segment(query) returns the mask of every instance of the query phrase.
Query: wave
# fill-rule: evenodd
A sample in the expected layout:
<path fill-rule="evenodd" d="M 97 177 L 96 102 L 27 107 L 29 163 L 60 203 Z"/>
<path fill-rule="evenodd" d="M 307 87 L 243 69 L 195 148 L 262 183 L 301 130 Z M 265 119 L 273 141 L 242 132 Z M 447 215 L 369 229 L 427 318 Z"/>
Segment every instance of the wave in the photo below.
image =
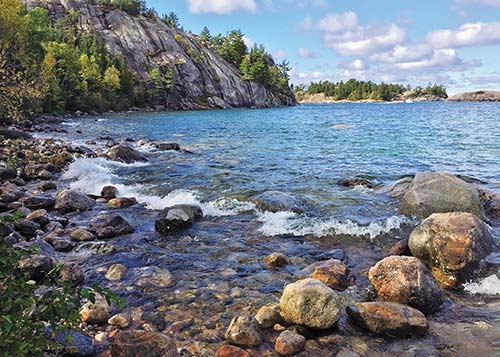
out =
<path fill-rule="evenodd" d="M 478 282 L 471 282 L 464 284 L 464 289 L 472 293 L 476 293 L 488 295 L 500 295 L 500 279 L 496 275 L 492 275 L 485 278 Z"/>
<path fill-rule="evenodd" d="M 403 216 L 392 216 L 382 221 L 372 222 L 368 225 L 362 225 L 356 222 L 350 220 L 342 221 L 335 219 L 322 219 L 311 217 L 306 217 L 298 215 L 293 212 L 285 211 L 276 213 L 266 212 L 262 213 L 257 219 L 263 224 L 259 231 L 264 234 L 269 236 L 284 235 L 292 235 L 296 236 L 313 235 L 319 237 L 334 234 L 343 234 L 355 236 L 368 236 L 372 240 L 381 235 L 394 230 L 400 229 L 402 224 L 410 222 L 409 219 Z"/>

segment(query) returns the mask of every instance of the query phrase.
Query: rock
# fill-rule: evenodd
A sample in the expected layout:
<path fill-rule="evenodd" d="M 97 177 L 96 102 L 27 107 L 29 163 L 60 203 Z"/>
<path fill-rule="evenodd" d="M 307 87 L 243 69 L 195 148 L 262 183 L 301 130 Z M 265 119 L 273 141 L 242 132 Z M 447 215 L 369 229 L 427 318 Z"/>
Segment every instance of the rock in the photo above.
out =
<path fill-rule="evenodd" d="M 166 151 L 171 150 L 180 151 L 181 149 L 180 145 L 177 143 L 156 143 L 155 146 L 157 149 Z"/>
<path fill-rule="evenodd" d="M 462 180 L 452 175 L 443 173 L 423 172 L 425 173 L 418 173 L 413 180 L 408 191 L 401 197 L 399 210 L 403 214 L 409 216 L 415 216 L 419 218 L 426 218 L 434 213 L 455 212 L 466 212 L 474 214 L 479 217 L 483 216 L 479 194 L 476 188 Z"/>
<path fill-rule="evenodd" d="M 289 330 L 284 330 L 279 336 L 276 340 L 275 345 L 275 350 L 281 355 L 293 355 L 298 353 L 304 349 L 306 342 L 306 338 L 299 334 Z"/>
<path fill-rule="evenodd" d="M 281 253 L 278 253 L 274 252 L 276 253 L 272 253 L 264 258 L 264 262 L 268 265 L 269 268 L 273 269 L 278 267 L 282 267 L 289 264 L 289 260 L 288 257 Z"/>
<path fill-rule="evenodd" d="M 350 272 L 349 268 L 343 263 L 341 261 L 332 259 L 327 261 L 320 262 L 315 264 L 314 268 L 314 272 L 309 276 L 322 282 L 331 288 L 338 290 L 344 290 L 348 287 L 350 278 L 349 276 Z"/>
<path fill-rule="evenodd" d="M 253 316 L 240 316 L 233 318 L 225 334 L 225 338 L 229 341 L 237 345 L 242 346 L 247 346 L 252 347 L 259 346 L 262 342 L 262 338 L 259 331 L 258 327 L 257 322 Z"/>
<path fill-rule="evenodd" d="M 125 144 L 120 144 L 113 146 L 108 150 L 107 155 L 112 159 L 110 160 L 126 163 L 128 164 L 139 161 L 147 161 L 146 157 L 134 149 L 129 146 Z"/>
<path fill-rule="evenodd" d="M 132 330 L 119 332 L 115 337 L 111 347 L 111 357 L 137 357 L 142 356 L 175 357 L 179 356 L 176 345 L 173 339 L 164 334 L 162 334 L 157 332 Z"/>
<path fill-rule="evenodd" d="M 82 306 L 80 310 L 80 316 L 83 322 L 90 324 L 99 324 L 105 322 L 109 319 L 109 315 L 111 308 L 107 303 L 105 299 L 100 295 L 96 293 L 95 296 L 95 304 L 89 301 Z"/>
<path fill-rule="evenodd" d="M 69 283 L 74 286 L 78 285 L 84 281 L 85 277 L 83 270 L 78 264 L 72 263 L 65 263 L 62 267 L 59 272 L 59 281 L 66 283 Z"/>
<path fill-rule="evenodd" d="M 55 199 L 49 196 L 37 195 L 33 195 L 35 196 L 30 196 L 22 198 L 21 201 L 25 207 L 36 210 L 39 209 L 50 209 L 54 207 L 55 203 Z"/>
<path fill-rule="evenodd" d="M 50 222 L 49 218 L 48 213 L 45 209 L 40 209 L 30 213 L 26 216 L 26 220 L 35 222 L 41 226 L 43 226 L 49 223 Z"/>
<path fill-rule="evenodd" d="M 289 211 L 297 213 L 303 213 L 312 209 L 311 205 L 307 202 L 303 200 L 288 194 L 282 192 L 276 191 L 267 191 L 260 194 L 249 198 L 249 201 L 253 203 L 260 209 L 264 211 L 274 212 L 285 211 Z"/>
<path fill-rule="evenodd" d="M 85 229 L 81 228 L 77 228 L 73 230 L 72 230 L 70 234 L 70 237 L 73 241 L 80 242 L 92 241 L 96 239 L 95 235 Z"/>
<path fill-rule="evenodd" d="M 250 357 L 250 354 L 244 350 L 238 347 L 230 345 L 223 345 L 218 349 L 216 353 L 216 357 Z"/>
<path fill-rule="evenodd" d="M 482 204 L 484 212 L 489 216 L 495 219 L 500 219 L 500 193 L 483 189 L 479 189 L 480 197 Z"/>
<path fill-rule="evenodd" d="M 335 249 L 325 252 L 323 252 L 315 257 L 319 260 L 329 260 L 334 259 L 339 260 L 345 263 L 348 261 L 348 257 L 343 249 L 337 248 L 339 249 Z"/>
<path fill-rule="evenodd" d="M 45 169 L 42 169 L 38 174 L 38 178 L 45 180 L 50 180 L 53 176 L 53 174 L 49 171 Z"/>
<path fill-rule="evenodd" d="M 94 232 L 100 238 L 111 238 L 131 233 L 134 231 L 134 227 L 129 223 L 125 219 L 119 215 L 108 215 L 104 216 L 100 216 L 93 220 L 90 226 L 90 230 Z"/>
<path fill-rule="evenodd" d="M 118 194 L 118 190 L 116 187 L 112 186 L 104 186 L 101 192 L 101 196 L 107 200 L 113 199 L 116 198 L 117 194 Z"/>
<path fill-rule="evenodd" d="M 30 140 L 34 138 L 28 133 L 19 130 L 13 129 L 0 128 L 0 136 L 2 136 L 6 139 L 19 139 Z"/>
<path fill-rule="evenodd" d="M 70 189 L 66 189 L 59 192 L 56 196 L 55 209 L 63 212 L 84 211 L 88 210 L 94 205 L 95 201 L 83 193 L 75 190 Z"/>
<path fill-rule="evenodd" d="M 17 176 L 17 171 L 13 168 L 9 166 L 2 163 L 1 165 L 0 163 L 0 181 L 3 181 L 15 179 Z"/>
<path fill-rule="evenodd" d="M 14 227 L 12 223 L 0 223 L 0 238 L 3 238 L 8 236 L 14 232 Z"/>
<path fill-rule="evenodd" d="M 281 315 L 286 322 L 302 325 L 314 329 L 328 329 L 334 327 L 340 316 L 337 294 L 323 283 L 315 279 L 307 278 L 285 286 L 280 302 L 280 307 Z"/>
<path fill-rule="evenodd" d="M 434 312 L 438 310 L 444 301 L 444 296 L 430 272 L 423 264 L 420 260 L 414 257 L 400 256 L 389 256 L 379 262 L 369 270 L 368 276 L 371 283 L 377 292 L 378 298 L 381 301 L 395 302 L 411 306 L 419 310 L 425 314 Z"/>
<path fill-rule="evenodd" d="M 36 231 L 40 229 L 40 225 L 37 223 L 33 221 L 25 219 L 21 219 L 14 222 L 14 226 L 15 230 L 25 237 L 28 241 L 35 237 L 36 233 Z"/>
<path fill-rule="evenodd" d="M 105 275 L 106 279 L 111 281 L 115 281 L 122 280 L 124 277 L 126 273 L 126 267 L 121 264 L 112 264 L 108 269 Z"/>
<path fill-rule="evenodd" d="M 469 92 L 456 94 L 448 98 L 448 102 L 449 101 L 463 102 L 461 101 L 469 102 L 500 102 L 500 92 L 498 91 L 482 90 L 480 91 Z"/>
<path fill-rule="evenodd" d="M 121 197 L 119 198 L 114 198 L 109 200 L 108 205 L 115 208 L 123 208 L 131 206 L 137 204 L 137 200 L 134 198 Z"/>
<path fill-rule="evenodd" d="M 92 337 L 87 335 L 81 331 L 72 329 L 73 330 L 64 330 L 56 334 L 54 341 L 64 346 L 66 350 L 69 354 L 81 356 L 94 356 L 96 353 L 95 347 L 93 344 Z"/>
<path fill-rule="evenodd" d="M 278 304 L 269 304 L 260 308 L 255 317 L 256 320 L 259 324 L 261 328 L 265 329 L 273 327 L 274 325 L 283 322 L 280 313 L 280 309 Z"/>
<path fill-rule="evenodd" d="M 129 326 L 131 321 L 131 317 L 130 314 L 122 313 L 120 313 L 113 316 L 108 320 L 108 324 L 119 327 L 123 329 Z"/>
<path fill-rule="evenodd" d="M 57 186 L 55 182 L 50 181 L 46 181 L 41 183 L 37 186 L 37 188 L 38 190 L 43 192 L 51 190 L 56 190 L 57 188 Z"/>
<path fill-rule="evenodd" d="M 494 241 L 490 233 L 488 226 L 477 217 L 469 213 L 436 213 L 427 218 L 417 227 L 412 231 L 408 244 L 413 255 L 418 258 L 428 266 L 437 281 L 449 287 L 458 287 L 462 284 L 472 279 L 481 261 L 492 252 Z"/>
<path fill-rule="evenodd" d="M 26 272 L 30 280 L 41 281 L 55 266 L 55 261 L 51 258 L 47 256 L 43 255 L 33 255 L 29 257 L 25 257 L 20 259 L 18 265 L 21 271 Z"/>
<path fill-rule="evenodd" d="M 87 242 L 78 246 L 76 249 L 77 252 L 88 251 L 93 254 L 96 255 L 108 255 L 114 253 L 116 250 L 113 246 L 105 242 Z"/>
<path fill-rule="evenodd" d="M 354 177 L 355 178 L 338 180 L 337 184 L 341 186 L 349 187 L 362 186 L 372 189 L 376 186 L 373 183 L 368 180 L 362 178 Z"/>
<path fill-rule="evenodd" d="M 201 208 L 193 205 L 177 205 L 175 206 L 165 208 L 156 218 L 155 225 L 157 232 L 164 235 L 173 235 L 192 226 L 194 222 L 200 220 L 203 216 Z"/>
<path fill-rule="evenodd" d="M 392 245 L 389 251 L 389 255 L 401 255 L 410 256 L 412 255 L 408 245 L 408 239 L 401 239 L 401 240 Z"/>
<path fill-rule="evenodd" d="M 173 278 L 171 274 L 168 270 L 160 268 L 156 266 L 147 266 L 145 267 L 137 268 L 133 270 L 135 274 L 138 278 L 135 285 L 145 288 L 145 287 L 160 288 L 168 287 L 174 284 Z"/>
<path fill-rule="evenodd" d="M 420 311 L 405 305 L 389 302 L 366 302 L 353 305 L 347 307 L 346 311 L 350 318 L 354 321 L 356 325 L 368 330 L 373 333 L 383 335 L 390 337 L 396 337 L 405 338 L 413 335 L 420 336 L 424 335 L 429 330 L 429 325 L 425 317 Z"/>
<path fill-rule="evenodd" d="M 54 250 L 62 252 L 67 252 L 71 250 L 75 247 L 76 244 L 70 240 L 60 236 L 54 235 L 51 234 L 44 237 L 44 240 L 51 245 L 54 249 Z"/>

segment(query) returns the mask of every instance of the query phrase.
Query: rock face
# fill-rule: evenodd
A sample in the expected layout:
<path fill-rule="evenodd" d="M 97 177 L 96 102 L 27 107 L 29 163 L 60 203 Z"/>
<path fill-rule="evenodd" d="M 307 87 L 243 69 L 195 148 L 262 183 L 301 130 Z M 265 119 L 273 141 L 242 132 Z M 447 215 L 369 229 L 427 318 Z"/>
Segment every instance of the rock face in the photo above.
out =
<path fill-rule="evenodd" d="M 146 79 L 149 68 L 158 67 L 158 64 L 167 65 L 174 69 L 175 89 L 172 98 L 168 98 L 164 104 L 168 109 L 197 109 L 239 107 L 270 107 L 296 104 L 295 99 L 291 94 L 285 95 L 269 90 L 256 82 L 243 80 L 238 69 L 224 60 L 214 49 L 207 45 L 197 36 L 172 27 L 162 21 L 154 21 L 142 16 L 131 16 L 120 10 L 103 11 L 99 6 L 86 1 L 56 0 L 45 1 L 39 0 L 24 0 L 29 9 L 39 5 L 47 9 L 52 19 L 57 20 L 64 16 L 72 8 L 78 13 L 78 20 L 81 27 L 97 35 L 105 44 L 112 54 L 124 56 L 130 69 L 136 72 L 141 78 Z"/>
<path fill-rule="evenodd" d="M 311 209 L 310 205 L 306 201 L 285 193 L 277 191 L 267 191 L 258 195 L 250 197 L 249 201 L 253 203 L 260 209 L 264 211 L 274 212 L 285 211 L 289 211 L 297 213 L 302 213 L 306 211 Z"/>
<path fill-rule="evenodd" d="M 114 339 L 111 349 L 111 357 L 125 357 L 148 356 L 175 357 L 179 356 L 175 342 L 169 337 L 160 333 L 148 331 L 124 331 L 117 334 Z"/>
<path fill-rule="evenodd" d="M 395 302 L 411 306 L 427 314 L 438 310 L 444 301 L 444 296 L 442 292 L 428 269 L 423 264 L 420 260 L 414 257 L 400 256 L 389 256 L 379 262 L 369 270 L 368 276 L 371 283 L 377 292 L 378 298 L 381 301 Z"/>
<path fill-rule="evenodd" d="M 59 192 L 56 196 L 55 209 L 65 212 L 81 211 L 85 211 L 89 209 L 94 205 L 95 201 L 83 193 L 78 191 L 69 189 L 66 189 Z"/>
<path fill-rule="evenodd" d="M 237 345 L 244 346 L 258 346 L 262 343 L 262 339 L 259 331 L 257 322 L 253 316 L 241 316 L 233 318 L 225 334 L 225 338 L 229 341 Z"/>
<path fill-rule="evenodd" d="M 349 316 L 357 325 L 374 333 L 392 337 L 408 337 L 412 335 L 422 336 L 428 331 L 429 326 L 425 316 L 419 311 L 408 306 L 396 303 L 386 302 L 367 302 L 348 306 L 346 310 Z"/>
<path fill-rule="evenodd" d="M 321 282 L 315 279 L 307 278 L 287 285 L 284 290 L 280 302 L 280 307 L 281 315 L 287 322 L 301 325 L 315 329 L 328 329 L 334 327 L 339 318 L 338 298 L 336 293 L 331 289 Z"/>
<path fill-rule="evenodd" d="M 136 150 L 125 144 L 120 144 L 112 147 L 108 150 L 107 155 L 112 159 L 110 160 L 126 163 L 128 164 L 139 161 L 147 161 L 147 158 Z"/>
<path fill-rule="evenodd" d="M 477 217 L 468 213 L 435 213 L 426 219 L 411 233 L 408 245 L 413 255 L 423 261 L 430 269 L 436 280 L 450 287 L 457 287 L 474 277 L 474 273 L 481 260 L 491 253 L 494 242 L 487 226 Z"/>
<path fill-rule="evenodd" d="M 175 206 L 169 207 L 160 212 L 155 222 L 155 228 L 160 234 L 167 235 L 175 234 L 192 226 L 193 223 L 199 220 L 204 216 L 200 208 L 201 207 L 190 205 L 177 205 Z"/>
<path fill-rule="evenodd" d="M 464 101 L 473 102 L 496 102 L 500 101 L 500 91 L 477 91 L 473 92 L 462 93 L 452 96 L 447 99 L 450 101 L 456 101 L 460 102 Z"/>
<path fill-rule="evenodd" d="M 426 218 L 434 213 L 453 212 L 466 212 L 474 214 L 479 217 L 483 216 L 479 194 L 476 188 L 462 180 L 450 174 L 440 173 L 425 172 L 423 173 L 418 173 L 413 180 L 408 190 L 402 197 L 400 201 L 400 212 L 405 215 L 421 218 Z"/>

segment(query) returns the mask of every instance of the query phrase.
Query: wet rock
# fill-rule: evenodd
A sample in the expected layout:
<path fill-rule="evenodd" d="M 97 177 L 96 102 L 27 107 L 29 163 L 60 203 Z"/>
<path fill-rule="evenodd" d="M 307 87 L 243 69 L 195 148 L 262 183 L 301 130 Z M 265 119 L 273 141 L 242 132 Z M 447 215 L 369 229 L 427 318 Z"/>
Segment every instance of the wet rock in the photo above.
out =
<path fill-rule="evenodd" d="M 192 226 L 194 222 L 200 220 L 203 216 L 201 208 L 193 205 L 178 205 L 169 207 L 160 212 L 155 221 L 155 228 L 160 234 L 167 235 L 173 235 Z"/>
<path fill-rule="evenodd" d="M 43 226 L 49 223 L 50 221 L 48 214 L 48 212 L 44 209 L 40 209 L 30 213 L 26 216 L 26 220 L 35 222 L 41 226 Z"/>
<path fill-rule="evenodd" d="M 38 172 L 38 178 L 45 180 L 49 180 L 52 179 L 53 175 L 51 172 L 45 169 L 42 169 L 42 170 Z"/>
<path fill-rule="evenodd" d="M 43 255 L 31 255 L 33 256 L 21 258 L 18 264 L 20 270 L 26 273 L 31 280 L 39 281 L 43 279 L 55 266 L 55 261 L 51 258 L 47 256 Z"/>
<path fill-rule="evenodd" d="M 155 146 L 157 149 L 166 151 L 171 150 L 180 151 L 181 149 L 180 145 L 177 143 L 156 143 Z"/>
<path fill-rule="evenodd" d="M 134 198 L 121 197 L 117 198 L 114 198 L 109 200 L 108 205 L 115 208 L 123 208 L 131 206 L 137 204 L 137 200 Z"/>
<path fill-rule="evenodd" d="M 115 199 L 118 193 L 118 189 L 116 187 L 112 186 L 104 186 L 101 192 L 101 196 L 107 200 Z"/>
<path fill-rule="evenodd" d="M 14 232 L 14 225 L 11 223 L 0 223 L 0 238 L 3 238 L 8 236 L 12 233 Z"/>
<path fill-rule="evenodd" d="M 230 345 L 223 345 L 218 349 L 216 353 L 216 357 L 250 357 L 250 354 L 244 350 L 238 347 Z"/>
<path fill-rule="evenodd" d="M 3 181 L 15 179 L 17 176 L 17 171 L 13 168 L 9 166 L 4 164 L 5 163 L 0 163 L 0 181 Z"/>
<path fill-rule="evenodd" d="M 332 328 L 336 324 L 340 317 L 337 294 L 323 283 L 315 279 L 307 278 L 287 285 L 284 290 L 280 302 L 280 307 L 281 315 L 287 322 L 301 325 L 315 329 L 327 329 Z"/>
<path fill-rule="evenodd" d="M 264 262 L 268 265 L 269 268 L 273 269 L 278 267 L 282 267 L 289 264 L 289 260 L 287 256 L 281 253 L 278 253 L 274 252 L 276 253 L 272 253 L 264 258 Z"/>
<path fill-rule="evenodd" d="M 50 181 L 46 181 L 41 183 L 37 186 L 37 188 L 38 190 L 43 192 L 57 189 L 57 186 L 55 182 Z"/>
<path fill-rule="evenodd" d="M 171 274 L 168 270 L 160 268 L 156 266 L 149 266 L 133 269 L 134 273 L 138 278 L 135 285 L 145 288 L 145 287 L 162 288 L 172 286 L 174 283 L 173 278 Z"/>
<path fill-rule="evenodd" d="M 419 218 L 426 218 L 434 213 L 455 212 L 466 212 L 474 214 L 479 217 L 483 216 L 479 194 L 476 188 L 462 180 L 452 175 L 443 173 L 424 172 L 416 175 L 408 191 L 404 194 L 400 200 L 400 212 L 405 215 L 410 216 L 415 216 Z"/>
<path fill-rule="evenodd" d="M 73 230 L 72 230 L 70 234 L 70 237 L 73 241 L 80 242 L 92 241 L 96 239 L 95 235 L 85 229 L 81 228 L 77 228 Z"/>
<path fill-rule="evenodd" d="M 299 334 L 289 330 L 285 330 L 280 334 L 276 340 L 275 345 L 275 350 L 281 355 L 293 355 L 298 353 L 304 349 L 306 342 L 306 338 Z"/>
<path fill-rule="evenodd" d="M 160 333 L 148 331 L 134 331 L 123 331 L 117 334 L 115 337 L 111 347 L 111 357 L 127 357 L 150 356 L 173 357 L 179 357 L 175 341 L 166 335 Z"/>
<path fill-rule="evenodd" d="M 315 257 L 319 260 L 329 260 L 334 259 L 339 260 L 345 263 L 348 261 L 348 257 L 343 249 L 337 248 L 339 249 L 335 249 L 325 252 L 323 252 Z"/>
<path fill-rule="evenodd" d="M 387 194 L 393 197 L 398 198 L 402 197 L 409 189 L 413 180 L 413 177 L 406 177 L 387 185 L 385 185 L 376 189 L 377 192 L 381 194 Z"/>
<path fill-rule="evenodd" d="M 108 255 L 113 253 L 116 251 L 115 247 L 105 242 L 87 242 L 78 246 L 76 249 L 77 252 L 87 251 L 94 255 Z"/>
<path fill-rule="evenodd" d="M 233 318 L 225 334 L 225 338 L 232 343 L 241 346 L 250 346 L 248 347 L 259 346 L 262 342 L 262 337 L 261 337 L 257 322 L 253 316 L 240 316 Z"/>
<path fill-rule="evenodd" d="M 69 353 L 74 355 L 85 356 L 92 356 L 96 354 L 96 350 L 91 337 L 79 330 L 65 330 L 56 334 L 54 340 L 61 345 L 65 346 L 65 350 Z"/>
<path fill-rule="evenodd" d="M 121 264 L 114 264 L 110 266 L 106 272 L 105 276 L 107 280 L 114 281 L 122 280 L 124 277 L 126 273 L 126 267 Z"/>
<path fill-rule="evenodd" d="M 373 183 L 366 179 L 355 177 L 354 178 L 338 180 L 337 184 L 341 186 L 350 187 L 361 186 L 366 187 L 371 189 L 375 187 Z"/>
<path fill-rule="evenodd" d="M 73 249 L 76 245 L 75 243 L 68 239 L 55 235 L 50 234 L 44 237 L 44 240 L 51 245 L 54 249 L 55 250 L 61 252 L 67 252 Z"/>
<path fill-rule="evenodd" d="M 399 241 L 392 245 L 389 251 L 389 255 L 401 255 L 410 256 L 412 255 L 410 249 L 408 245 L 408 239 L 403 239 Z"/>
<path fill-rule="evenodd" d="M 249 201 L 253 203 L 260 209 L 264 211 L 274 212 L 285 211 L 289 211 L 297 213 L 302 213 L 306 211 L 311 210 L 311 205 L 307 202 L 301 199 L 285 193 L 277 191 L 267 191 L 260 194 L 249 198 Z"/>
<path fill-rule="evenodd" d="M 55 209 L 63 212 L 84 211 L 88 210 L 94 205 L 95 201 L 83 193 L 75 190 L 70 189 L 66 189 L 59 192 L 56 197 Z"/>
<path fill-rule="evenodd" d="M 409 247 L 413 255 L 423 261 L 429 268 L 436 279 L 441 283 L 450 287 L 458 287 L 462 284 L 472 279 L 481 261 L 492 252 L 494 241 L 489 231 L 489 227 L 477 217 L 469 213 L 435 213 L 426 219 L 410 234 Z"/>
<path fill-rule="evenodd" d="M 355 324 L 376 334 L 384 335 L 390 337 L 398 337 L 402 338 L 409 337 L 413 335 L 420 336 L 424 335 L 429 330 L 429 325 L 425 317 L 420 311 L 405 305 L 389 302 L 366 302 L 353 305 L 347 307 L 346 311 Z"/>
<path fill-rule="evenodd" d="M 111 159 L 111 160 L 125 163 L 129 164 L 138 161 L 147 161 L 146 157 L 134 149 L 129 146 L 125 144 L 120 144 L 113 146 L 108 150 L 107 154 Z"/>
<path fill-rule="evenodd" d="M 29 240 L 35 237 L 37 231 L 41 228 L 39 224 L 33 221 L 25 219 L 21 219 L 14 222 L 14 226 L 15 230 L 25 237 L 28 241 Z"/>
<path fill-rule="evenodd" d="M 500 193 L 483 189 L 479 189 L 480 197 L 484 212 L 489 216 L 496 219 L 500 219 Z"/>
<path fill-rule="evenodd" d="M 85 303 L 80 310 L 80 316 L 83 322 L 90 324 L 99 324 L 107 321 L 110 317 L 109 312 L 110 314 L 111 307 L 107 303 L 104 297 L 98 294 L 95 294 L 95 303 L 89 302 Z"/>
<path fill-rule="evenodd" d="M 39 195 L 33 195 L 35 196 L 31 196 L 25 197 L 21 199 L 21 203 L 26 207 L 37 210 L 38 209 L 50 209 L 54 207 L 55 203 L 55 199 L 49 196 Z"/>
<path fill-rule="evenodd" d="M 339 260 L 329 260 L 314 264 L 314 270 L 310 277 L 318 280 L 322 282 L 331 288 L 338 290 L 345 290 L 349 286 L 350 276 L 349 278 L 350 271 L 348 267 Z"/>
<path fill-rule="evenodd" d="M 131 233 L 134 231 L 134 227 L 129 223 L 125 219 L 119 215 L 108 215 L 104 216 L 100 216 L 93 220 L 90 226 L 90 230 L 94 232 L 98 238 L 111 238 Z"/>
<path fill-rule="evenodd" d="M 256 321 L 257 321 L 261 328 L 265 329 L 273 327 L 274 325 L 282 322 L 282 318 L 280 314 L 280 308 L 278 304 L 269 304 L 260 308 L 255 317 Z"/>
<path fill-rule="evenodd" d="M 108 320 L 108 324 L 115 326 L 116 326 L 123 329 L 129 326 L 131 322 L 131 318 L 130 314 L 124 313 L 120 313 L 113 316 Z"/>
<path fill-rule="evenodd" d="M 25 186 L 26 184 L 26 183 L 22 178 L 18 177 L 17 178 L 11 179 L 10 182 L 18 186 Z"/>
<path fill-rule="evenodd" d="M 0 136 L 2 136 L 6 139 L 19 139 L 30 140 L 34 138 L 30 135 L 30 134 L 20 130 L 12 129 L 0 128 Z"/>
<path fill-rule="evenodd" d="M 423 264 L 420 260 L 414 257 L 400 256 L 390 256 L 380 261 L 373 267 L 369 271 L 369 279 L 376 291 L 380 301 L 384 301 L 395 302 L 411 306 L 419 310 L 425 314 L 438 310 L 444 301 L 444 296 L 442 292 L 428 269 Z"/>
<path fill-rule="evenodd" d="M 74 286 L 78 285 L 84 281 L 85 275 L 82 268 L 78 264 L 74 263 L 65 263 L 62 267 L 59 272 L 59 281 L 64 283 L 68 283 Z"/>

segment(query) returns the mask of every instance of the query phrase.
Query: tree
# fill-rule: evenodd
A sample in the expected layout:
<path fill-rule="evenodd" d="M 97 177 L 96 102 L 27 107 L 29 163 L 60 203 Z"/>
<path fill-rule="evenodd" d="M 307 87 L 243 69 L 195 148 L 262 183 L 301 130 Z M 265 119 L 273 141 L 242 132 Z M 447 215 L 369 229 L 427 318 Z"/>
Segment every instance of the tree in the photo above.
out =
<path fill-rule="evenodd" d="M 163 15 L 163 19 L 166 23 L 175 28 L 177 28 L 180 26 L 179 19 L 176 13 L 172 12 L 171 11 L 168 15 L 166 14 Z"/>
<path fill-rule="evenodd" d="M 105 69 L 102 81 L 103 89 L 104 89 L 109 92 L 109 93 L 114 94 L 120 89 L 120 72 L 116 69 L 117 68 L 113 65 Z"/>
<path fill-rule="evenodd" d="M 217 50 L 222 57 L 227 61 L 239 67 L 242 63 L 243 59 L 247 52 L 247 48 L 243 39 L 243 33 L 239 30 L 233 30 L 221 39 L 221 43 L 218 47 Z"/>
<path fill-rule="evenodd" d="M 91 92 L 97 91 L 100 86 L 101 82 L 101 75 L 99 67 L 94 56 L 92 54 L 90 57 L 84 53 L 80 55 L 80 75 L 82 80 L 82 84 L 86 93 Z"/>
<path fill-rule="evenodd" d="M 200 36 L 204 42 L 211 43 L 212 41 L 212 37 L 210 31 L 206 25 L 202 30 L 200 34 Z"/>

